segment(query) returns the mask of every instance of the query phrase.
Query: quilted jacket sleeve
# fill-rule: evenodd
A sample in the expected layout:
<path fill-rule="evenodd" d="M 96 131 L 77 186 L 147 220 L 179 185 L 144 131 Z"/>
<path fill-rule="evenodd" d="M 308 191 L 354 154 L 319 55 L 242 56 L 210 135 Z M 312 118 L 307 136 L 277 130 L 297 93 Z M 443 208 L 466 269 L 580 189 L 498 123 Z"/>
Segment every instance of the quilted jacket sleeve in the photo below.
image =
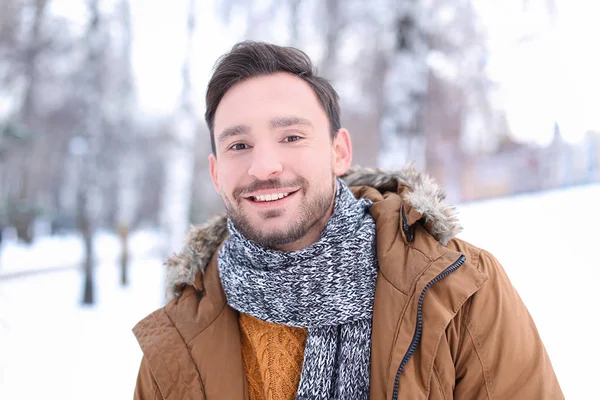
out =
<path fill-rule="evenodd" d="M 148 363 L 145 357 L 143 357 L 141 363 L 135 388 L 134 396 L 134 400 L 164 400 L 160 392 L 157 384 L 148 365 Z"/>
<path fill-rule="evenodd" d="M 532 318 L 499 262 L 490 254 L 484 251 L 480 254 L 478 268 L 488 276 L 489 280 L 469 301 L 462 320 L 463 334 L 455 362 L 456 374 L 455 399 L 532 399 L 547 400 L 564 398 L 549 358 Z"/>

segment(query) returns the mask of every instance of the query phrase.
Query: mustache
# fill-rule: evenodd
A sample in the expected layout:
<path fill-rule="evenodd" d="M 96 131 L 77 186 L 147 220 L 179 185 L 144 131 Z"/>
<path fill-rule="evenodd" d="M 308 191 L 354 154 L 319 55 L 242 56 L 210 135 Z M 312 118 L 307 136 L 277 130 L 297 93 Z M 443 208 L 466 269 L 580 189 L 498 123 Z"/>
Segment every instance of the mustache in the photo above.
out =
<path fill-rule="evenodd" d="M 258 180 L 253 182 L 249 185 L 244 187 L 240 187 L 233 190 L 232 195 L 234 199 L 238 200 L 242 197 L 246 196 L 251 193 L 260 190 L 277 189 L 281 188 L 298 187 L 301 189 L 304 189 L 308 187 L 308 182 L 305 178 L 299 177 L 295 179 L 288 181 L 281 181 L 280 179 Z"/>

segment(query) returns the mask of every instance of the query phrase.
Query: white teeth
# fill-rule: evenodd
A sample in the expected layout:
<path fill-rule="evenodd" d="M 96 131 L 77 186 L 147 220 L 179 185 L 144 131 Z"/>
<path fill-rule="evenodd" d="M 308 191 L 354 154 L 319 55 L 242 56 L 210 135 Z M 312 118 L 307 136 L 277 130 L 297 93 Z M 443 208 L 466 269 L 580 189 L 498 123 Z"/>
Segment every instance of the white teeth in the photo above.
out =
<path fill-rule="evenodd" d="M 263 202 L 264 201 L 272 201 L 280 199 L 285 197 L 289 195 L 289 193 L 278 193 L 274 194 L 270 194 L 257 196 L 254 196 L 254 200 Z"/>

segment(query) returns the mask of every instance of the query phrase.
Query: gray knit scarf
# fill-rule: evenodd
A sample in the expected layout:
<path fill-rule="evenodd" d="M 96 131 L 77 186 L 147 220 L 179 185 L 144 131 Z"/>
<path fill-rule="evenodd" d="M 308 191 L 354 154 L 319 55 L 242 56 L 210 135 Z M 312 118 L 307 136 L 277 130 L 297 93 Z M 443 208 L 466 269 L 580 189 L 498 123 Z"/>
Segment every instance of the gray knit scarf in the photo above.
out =
<path fill-rule="evenodd" d="M 364 199 L 357 200 L 347 186 L 338 178 L 334 211 L 317 242 L 302 250 L 290 252 L 272 250 L 258 245 L 242 236 L 232 223 L 228 222 L 230 236 L 219 253 L 219 271 L 228 304 L 234 309 L 265 321 L 308 329 L 303 365 L 296 399 L 369 399 L 371 340 L 373 305 L 377 272 L 377 264 L 374 221 L 369 212 L 371 202 Z"/>

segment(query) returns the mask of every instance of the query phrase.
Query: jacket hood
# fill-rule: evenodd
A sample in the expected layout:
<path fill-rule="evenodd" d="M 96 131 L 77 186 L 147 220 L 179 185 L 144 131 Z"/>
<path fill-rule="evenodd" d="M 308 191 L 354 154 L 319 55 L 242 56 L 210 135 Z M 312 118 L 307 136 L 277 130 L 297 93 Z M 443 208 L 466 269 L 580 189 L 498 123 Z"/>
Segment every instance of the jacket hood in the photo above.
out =
<path fill-rule="evenodd" d="M 417 212 L 430 234 L 434 236 L 444 246 L 463 229 L 458 222 L 455 209 L 445 203 L 445 194 L 431 177 L 423 173 L 417 172 L 411 164 L 399 170 L 386 170 L 369 168 L 353 167 L 345 175 L 341 177 L 348 186 L 367 186 L 372 187 L 383 193 L 387 192 L 400 193 L 405 203 Z M 186 243 L 180 253 L 174 255 L 166 261 L 167 269 L 166 285 L 168 301 L 180 296 L 187 285 L 193 285 L 198 272 L 204 272 L 214 254 L 228 235 L 226 215 L 219 215 L 205 223 L 191 228 L 187 235 Z"/>

